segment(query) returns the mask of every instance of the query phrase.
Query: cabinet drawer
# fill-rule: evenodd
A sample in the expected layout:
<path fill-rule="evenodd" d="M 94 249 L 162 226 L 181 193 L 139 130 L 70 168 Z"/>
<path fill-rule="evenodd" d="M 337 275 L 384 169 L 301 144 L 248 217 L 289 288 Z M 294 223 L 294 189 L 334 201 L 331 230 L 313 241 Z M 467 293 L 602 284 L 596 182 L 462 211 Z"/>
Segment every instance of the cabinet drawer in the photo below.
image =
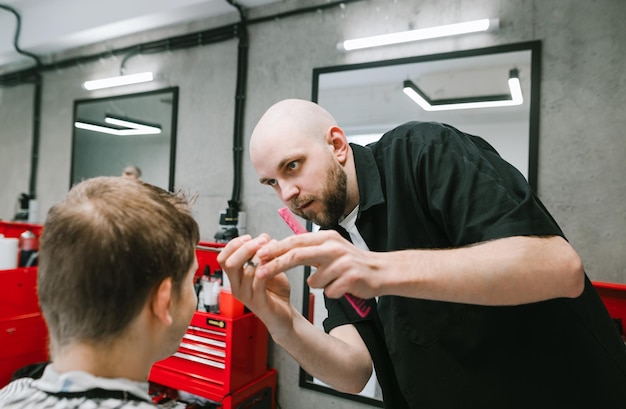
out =
<path fill-rule="evenodd" d="M 7 270 L 0 270 L 0 287 L 2 290 L 2 297 L 0 297 L 0 319 L 27 314 L 39 312 L 40 311 L 36 288 L 37 267 L 24 267 L 22 268 Z"/>
<path fill-rule="evenodd" d="M 250 313 L 237 317 L 222 317 L 218 314 L 196 312 L 175 354 L 154 364 L 149 379 L 154 382 L 181 390 L 187 390 L 194 384 L 202 385 L 206 394 L 222 395 L 231 392 L 264 374 L 267 370 L 267 330 L 258 318 Z"/>
<path fill-rule="evenodd" d="M 0 345 L 3 345 L 0 349 L 0 360 L 14 356 L 34 352 L 43 351 L 47 351 L 48 337 L 47 327 L 40 313 L 34 313 L 0 320 Z"/>

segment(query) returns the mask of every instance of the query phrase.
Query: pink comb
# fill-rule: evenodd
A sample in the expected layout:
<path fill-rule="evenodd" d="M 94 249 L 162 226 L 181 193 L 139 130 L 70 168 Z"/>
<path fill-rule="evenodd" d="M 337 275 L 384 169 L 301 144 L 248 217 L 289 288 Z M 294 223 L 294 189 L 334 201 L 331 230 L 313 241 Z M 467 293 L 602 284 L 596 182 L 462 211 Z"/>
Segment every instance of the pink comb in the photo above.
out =
<path fill-rule="evenodd" d="M 288 208 L 284 207 L 277 210 L 280 215 L 295 234 L 298 234 L 309 233 L 296 218 Z M 366 300 L 354 296 L 350 294 L 345 294 L 344 296 L 354 309 L 360 317 L 364 318 L 370 313 L 371 307 L 366 304 Z"/>
<path fill-rule="evenodd" d="M 277 211 L 295 234 L 302 234 L 308 232 L 296 218 L 292 212 L 286 207 L 281 208 Z"/>

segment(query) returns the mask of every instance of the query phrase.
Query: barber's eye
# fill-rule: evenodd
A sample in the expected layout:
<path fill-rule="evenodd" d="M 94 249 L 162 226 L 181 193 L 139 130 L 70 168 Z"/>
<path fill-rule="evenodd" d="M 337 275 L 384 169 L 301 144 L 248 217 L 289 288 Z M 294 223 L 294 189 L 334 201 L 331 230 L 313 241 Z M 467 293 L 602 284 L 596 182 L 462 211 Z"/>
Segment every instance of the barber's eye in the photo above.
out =
<path fill-rule="evenodd" d="M 276 186 L 277 182 L 275 179 L 270 179 L 266 181 L 267 185 L 272 186 Z"/>
<path fill-rule="evenodd" d="M 287 166 L 289 170 L 296 170 L 299 166 L 299 161 L 291 161 L 293 162 L 289 162 Z"/>

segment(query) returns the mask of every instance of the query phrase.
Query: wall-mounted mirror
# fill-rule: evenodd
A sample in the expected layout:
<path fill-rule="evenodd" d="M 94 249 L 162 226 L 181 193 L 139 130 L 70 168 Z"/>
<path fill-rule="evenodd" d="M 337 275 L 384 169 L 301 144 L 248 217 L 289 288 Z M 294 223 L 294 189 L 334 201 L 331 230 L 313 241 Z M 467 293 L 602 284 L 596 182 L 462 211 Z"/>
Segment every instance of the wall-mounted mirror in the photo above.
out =
<path fill-rule="evenodd" d="M 174 187 L 174 181 L 178 88 L 174 87 L 155 91 L 97 99 L 76 100 L 74 106 L 73 139 L 71 177 L 71 186 L 85 179 L 97 176 L 120 176 L 125 166 L 138 166 L 142 171 L 142 180 L 171 191 Z"/>
<path fill-rule="evenodd" d="M 503 158 L 510 162 L 525 176 L 532 188 L 536 190 L 537 182 L 538 127 L 541 42 L 533 41 L 494 47 L 350 65 L 317 68 L 313 70 L 312 100 L 318 103 L 332 114 L 351 142 L 365 144 L 376 140 L 385 132 L 402 123 L 413 120 L 444 122 L 468 133 L 481 136 L 496 148 Z M 301 369 L 300 386 L 382 407 L 380 390 L 374 376 L 359 396 L 348 395 L 335 391 Z M 303 299 L 303 314 L 321 329 L 326 315 L 322 291 L 309 289 L 305 281 Z M 403 91 L 405 87 L 412 88 L 413 99 Z M 305 278 L 312 272 L 306 267 Z M 316 227 L 309 224 L 310 231 Z"/>

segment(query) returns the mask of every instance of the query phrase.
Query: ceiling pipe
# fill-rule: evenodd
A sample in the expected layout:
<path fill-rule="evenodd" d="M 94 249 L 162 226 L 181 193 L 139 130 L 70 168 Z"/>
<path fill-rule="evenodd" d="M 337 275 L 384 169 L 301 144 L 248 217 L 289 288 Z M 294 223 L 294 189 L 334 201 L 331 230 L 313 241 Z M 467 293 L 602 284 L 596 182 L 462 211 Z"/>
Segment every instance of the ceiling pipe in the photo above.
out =
<path fill-rule="evenodd" d="M 36 188 L 40 140 L 41 114 L 42 86 L 42 77 L 40 71 L 42 64 L 40 58 L 36 55 L 21 49 L 19 45 L 19 39 L 21 28 L 21 16 L 16 10 L 9 6 L 0 3 L 0 8 L 12 13 L 16 19 L 16 27 L 13 44 L 16 51 L 21 54 L 31 58 L 35 61 L 35 69 L 27 72 L 25 76 L 26 80 L 34 84 L 33 105 L 32 140 L 31 153 L 31 166 L 29 178 L 29 187 L 28 200 L 35 200 L 37 195 Z M 28 216 L 29 221 L 35 221 L 37 216 L 29 213 Z"/>

